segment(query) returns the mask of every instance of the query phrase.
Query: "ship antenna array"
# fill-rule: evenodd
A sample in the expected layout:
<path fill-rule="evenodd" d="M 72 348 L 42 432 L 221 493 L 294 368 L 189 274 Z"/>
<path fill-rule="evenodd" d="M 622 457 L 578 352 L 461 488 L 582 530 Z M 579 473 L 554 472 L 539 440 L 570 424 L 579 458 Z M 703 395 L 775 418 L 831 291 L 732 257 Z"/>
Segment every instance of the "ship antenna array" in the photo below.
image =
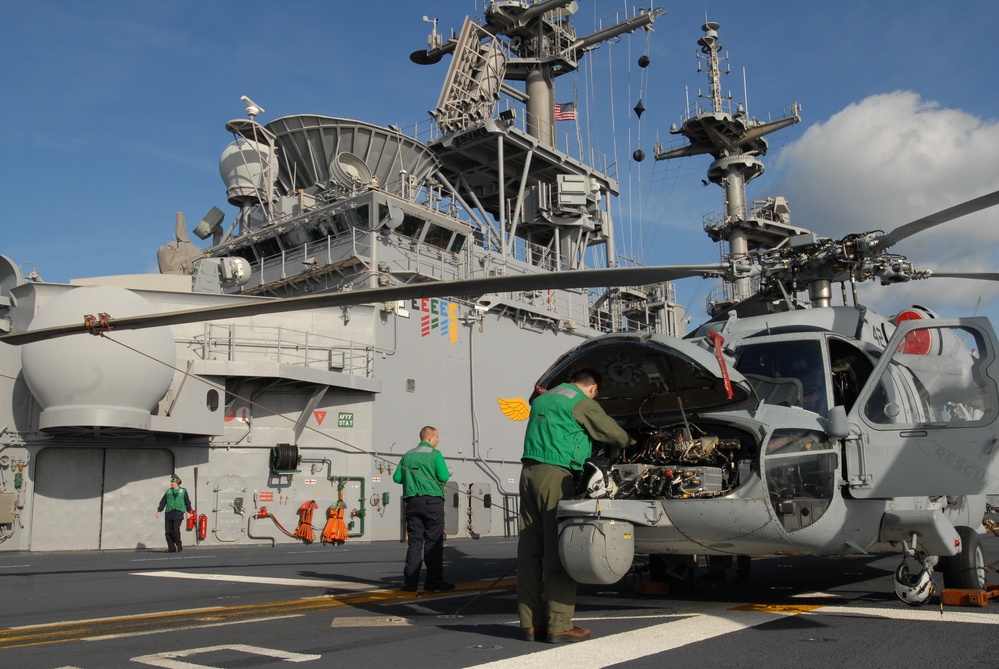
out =
<path fill-rule="evenodd" d="M 697 42 L 701 49 L 697 56 L 698 60 L 707 62 L 708 68 L 703 70 L 700 61 L 698 65 L 698 73 L 707 73 L 709 78 L 709 95 L 703 95 L 699 90 L 698 97 L 712 100 L 712 111 L 718 113 L 722 112 L 722 100 L 732 100 L 731 93 L 724 97 L 721 92 L 721 73 L 730 74 L 727 52 L 723 58 L 720 54 L 723 47 L 718 41 L 717 31 L 720 26 L 719 22 L 708 22 L 704 24 L 704 34 Z M 726 69 L 722 71 L 720 65 L 722 61 L 726 61 Z"/>

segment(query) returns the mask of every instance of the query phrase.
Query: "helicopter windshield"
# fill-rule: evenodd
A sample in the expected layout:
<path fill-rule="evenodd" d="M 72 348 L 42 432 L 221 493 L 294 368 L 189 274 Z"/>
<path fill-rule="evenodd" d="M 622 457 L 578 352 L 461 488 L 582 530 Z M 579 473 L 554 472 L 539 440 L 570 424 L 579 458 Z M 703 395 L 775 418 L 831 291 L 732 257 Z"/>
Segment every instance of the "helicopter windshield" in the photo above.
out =
<path fill-rule="evenodd" d="M 748 379 L 763 402 L 774 405 L 798 407 L 826 416 L 828 412 L 828 396 L 826 386 L 822 350 L 819 340 L 785 340 L 743 345 L 739 348 L 736 368 Z"/>

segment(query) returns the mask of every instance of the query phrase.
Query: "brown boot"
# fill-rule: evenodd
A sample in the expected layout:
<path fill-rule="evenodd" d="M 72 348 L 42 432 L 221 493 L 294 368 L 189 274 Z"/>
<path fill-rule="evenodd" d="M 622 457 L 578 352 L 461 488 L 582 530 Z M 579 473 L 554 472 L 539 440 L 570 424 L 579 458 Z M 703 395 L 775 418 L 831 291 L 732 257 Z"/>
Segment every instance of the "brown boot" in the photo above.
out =
<path fill-rule="evenodd" d="M 592 635 L 588 629 L 573 626 L 571 629 L 564 632 L 547 634 L 547 643 L 554 644 L 587 640 Z"/>

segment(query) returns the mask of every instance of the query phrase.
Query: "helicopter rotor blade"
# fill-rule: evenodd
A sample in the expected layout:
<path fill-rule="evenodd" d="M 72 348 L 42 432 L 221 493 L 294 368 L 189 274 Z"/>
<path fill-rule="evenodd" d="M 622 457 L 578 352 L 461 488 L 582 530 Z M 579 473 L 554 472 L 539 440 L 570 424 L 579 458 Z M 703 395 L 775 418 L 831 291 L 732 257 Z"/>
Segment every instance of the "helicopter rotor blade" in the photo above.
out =
<path fill-rule="evenodd" d="M 878 248 L 886 249 L 911 236 L 930 228 L 999 204 L 999 190 L 984 195 L 905 224 L 896 228 L 878 239 Z"/>
<path fill-rule="evenodd" d="M 929 277 L 936 278 L 954 278 L 993 281 L 999 281 L 999 273 L 981 272 L 950 272 L 930 270 Z"/>
<path fill-rule="evenodd" d="M 534 290 L 575 289 L 618 286 L 639 286 L 690 277 L 723 277 L 731 270 L 725 263 L 700 265 L 613 268 L 496 276 L 451 281 L 429 282 L 328 293 L 281 299 L 264 300 L 166 313 L 110 318 L 108 324 L 112 330 L 131 330 L 203 321 L 305 310 L 438 297 L 479 296 L 491 293 Z M 12 345 L 20 345 L 51 338 L 88 332 L 82 314 L 80 323 L 37 329 L 0 337 L 0 341 Z"/>

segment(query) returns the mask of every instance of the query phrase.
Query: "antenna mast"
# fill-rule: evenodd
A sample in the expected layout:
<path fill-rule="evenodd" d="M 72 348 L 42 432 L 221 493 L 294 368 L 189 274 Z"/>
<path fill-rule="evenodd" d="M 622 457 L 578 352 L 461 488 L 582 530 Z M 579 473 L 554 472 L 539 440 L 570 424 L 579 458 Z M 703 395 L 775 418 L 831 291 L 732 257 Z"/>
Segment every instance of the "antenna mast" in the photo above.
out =
<path fill-rule="evenodd" d="M 763 209 L 750 211 L 746 204 L 745 188 L 747 183 L 764 172 L 764 166 L 759 156 L 765 155 L 768 146 L 764 136 L 800 121 L 799 108 L 796 102 L 780 119 L 765 122 L 749 117 L 744 104 L 737 104 L 733 114 L 731 96 L 723 96 L 721 88 L 721 45 L 718 38 L 719 23 L 708 21 L 702 27 L 704 34 L 697 42 L 700 48 L 698 59 L 707 62 L 707 69 L 697 69 L 708 74 L 710 87 L 708 96 L 700 96 L 711 100 L 711 110 L 687 108 L 687 117 L 678 129 L 675 125 L 669 132 L 684 135 L 689 143 L 667 151 L 656 150 L 655 160 L 662 160 L 710 153 L 715 159 L 707 170 L 708 180 L 725 188 L 725 213 L 720 219 L 706 222 L 705 231 L 716 241 L 728 244 L 729 256 L 734 259 L 746 258 L 752 250 L 772 246 L 797 231 L 789 225 L 789 213 L 782 197 L 769 202 Z M 709 311 L 718 312 L 751 296 L 751 278 L 735 279 L 725 300 L 711 304 Z"/>

